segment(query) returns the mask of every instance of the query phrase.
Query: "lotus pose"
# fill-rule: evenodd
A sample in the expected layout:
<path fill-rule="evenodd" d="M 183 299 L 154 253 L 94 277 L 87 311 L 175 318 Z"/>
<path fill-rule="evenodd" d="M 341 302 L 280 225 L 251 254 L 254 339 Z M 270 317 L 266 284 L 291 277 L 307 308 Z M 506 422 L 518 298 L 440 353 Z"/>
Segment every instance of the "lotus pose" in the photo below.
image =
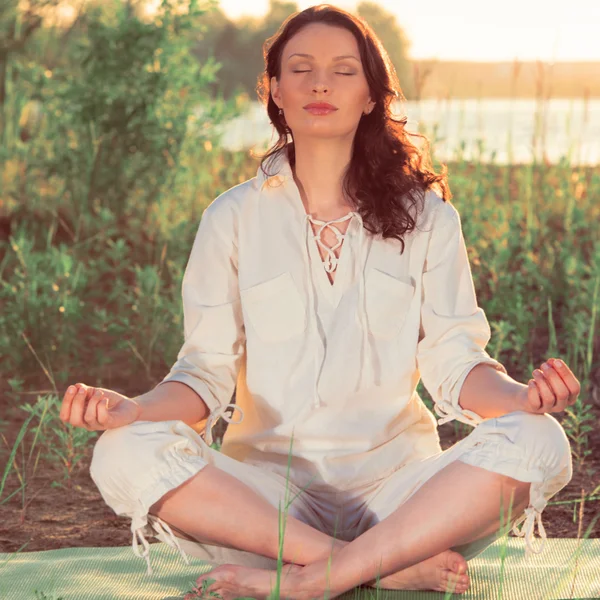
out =
<path fill-rule="evenodd" d="M 534 546 L 534 524 L 545 539 L 540 516 L 550 498 L 568 484 L 572 476 L 570 442 L 554 416 L 576 401 L 581 385 L 567 365 L 551 358 L 533 372 L 530 386 L 515 380 L 485 349 L 491 335 L 486 315 L 477 302 L 459 213 L 452 203 L 446 175 L 434 173 L 423 150 L 412 144 L 405 123 L 392 117 L 392 103 L 399 95 L 399 84 L 388 55 L 366 21 L 330 5 L 317 5 L 292 15 L 264 45 L 265 69 L 258 91 L 280 139 L 263 157 L 256 176 L 223 192 L 203 212 L 182 282 L 185 341 L 170 372 L 153 390 L 133 398 L 80 383 L 65 393 L 60 418 L 91 430 L 105 430 L 96 442 L 89 474 L 114 513 L 131 518 L 134 551 L 150 565 L 148 534 L 187 553 L 221 564 L 197 579 L 194 594 L 216 592 L 225 600 L 243 596 L 266 598 L 276 586 L 278 556 L 284 564 L 279 593 L 286 598 L 334 597 L 356 586 L 464 592 L 470 585 L 467 562 L 501 536 L 506 525 L 525 539 L 526 552 L 542 552 Z M 454 419 L 474 427 L 464 439 L 442 452 L 437 427 Z M 212 426 L 221 416 L 230 422 L 219 452 L 212 447 Z M 438 421 L 415 391 L 420 378 L 433 400 Z M 230 420 L 227 409 L 240 412 L 239 420 Z"/>

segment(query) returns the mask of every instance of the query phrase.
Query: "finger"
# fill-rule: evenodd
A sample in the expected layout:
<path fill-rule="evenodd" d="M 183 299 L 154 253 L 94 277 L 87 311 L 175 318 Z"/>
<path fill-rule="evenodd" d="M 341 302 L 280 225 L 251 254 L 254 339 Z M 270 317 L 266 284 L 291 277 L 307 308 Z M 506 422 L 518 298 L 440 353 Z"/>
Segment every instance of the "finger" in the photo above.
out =
<path fill-rule="evenodd" d="M 84 384 L 80 384 L 78 392 L 73 399 L 71 410 L 70 422 L 73 426 L 86 428 L 87 426 L 83 419 L 83 415 L 86 407 L 86 402 L 90 388 L 93 392 L 93 388 Z"/>
<path fill-rule="evenodd" d="M 562 364 L 556 366 L 561 373 L 564 373 L 565 376 L 569 375 L 573 377 L 575 380 L 575 377 L 573 373 L 566 363 L 563 361 L 557 358 L 552 358 L 547 361 L 555 366 L 554 362 L 555 363 L 561 362 L 560 363 Z"/>
<path fill-rule="evenodd" d="M 109 419 L 109 415 L 110 411 L 107 407 L 107 402 L 109 398 L 105 395 L 103 395 L 102 399 L 97 405 L 97 418 L 99 425 L 102 429 L 106 429 Z"/>
<path fill-rule="evenodd" d="M 529 406 L 533 408 L 533 410 L 538 411 L 542 411 L 542 401 L 535 379 L 533 379 L 528 382 L 528 394 L 527 394 Z"/>
<path fill-rule="evenodd" d="M 542 408 L 547 410 L 555 407 L 557 399 L 540 369 L 534 369 L 533 374 L 542 402 Z"/>
<path fill-rule="evenodd" d="M 547 362 L 550 362 L 568 389 L 570 397 L 569 400 L 569 405 L 575 402 L 581 390 L 581 386 L 580 383 L 566 364 L 558 359 L 551 359 Z"/>
<path fill-rule="evenodd" d="M 554 367 L 545 362 L 542 366 L 542 370 L 545 378 L 556 398 L 556 406 L 563 410 L 570 398 L 570 392 L 562 378 Z M 545 369 L 543 365 L 547 365 Z"/>
<path fill-rule="evenodd" d="M 95 389 L 95 390 L 89 399 L 84 415 L 84 421 L 89 428 L 96 430 L 100 428 L 100 425 L 98 419 L 98 407 L 99 403 L 103 400 L 103 394 L 99 389 Z"/>
<path fill-rule="evenodd" d="M 79 384 L 69 386 L 64 395 L 59 414 L 60 419 L 65 422 L 69 422 L 71 412 L 71 408 L 73 400 L 79 388 Z"/>

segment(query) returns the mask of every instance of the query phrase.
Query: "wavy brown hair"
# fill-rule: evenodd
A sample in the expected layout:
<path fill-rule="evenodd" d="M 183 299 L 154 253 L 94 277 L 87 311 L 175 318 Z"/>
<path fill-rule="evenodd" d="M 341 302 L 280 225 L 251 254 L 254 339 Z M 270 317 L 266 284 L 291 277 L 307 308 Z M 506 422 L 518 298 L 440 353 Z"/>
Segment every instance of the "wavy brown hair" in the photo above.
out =
<path fill-rule="evenodd" d="M 420 211 L 424 206 L 417 202 L 431 186 L 445 201 L 452 200 L 447 178 L 447 166 L 442 164 L 442 174 L 436 174 L 431 165 L 428 140 L 423 134 L 406 132 L 407 116 L 395 120 L 391 112 L 391 103 L 399 97 L 404 100 L 396 72 L 382 43 L 365 20 L 331 4 L 321 4 L 290 15 L 282 24 L 277 32 L 263 43 L 264 72 L 259 76 L 256 91 L 279 135 L 275 144 L 260 156 L 260 167 L 267 177 L 272 174 L 265 172 L 264 164 L 271 156 L 285 152 L 291 166 L 295 166 L 295 150 L 292 133 L 271 96 L 270 89 L 271 76 L 280 81 L 282 51 L 289 40 L 304 27 L 313 23 L 322 23 L 348 29 L 357 40 L 361 59 L 372 98 L 377 103 L 368 115 L 363 115 L 355 133 L 350 163 L 343 181 L 343 190 L 362 217 L 365 228 L 372 234 L 381 234 L 383 238 L 397 238 L 402 244 L 402 253 L 405 246 L 403 235 L 415 228 L 415 220 L 409 213 L 409 202 Z M 424 139 L 424 149 L 419 149 L 409 139 L 409 135 Z"/>

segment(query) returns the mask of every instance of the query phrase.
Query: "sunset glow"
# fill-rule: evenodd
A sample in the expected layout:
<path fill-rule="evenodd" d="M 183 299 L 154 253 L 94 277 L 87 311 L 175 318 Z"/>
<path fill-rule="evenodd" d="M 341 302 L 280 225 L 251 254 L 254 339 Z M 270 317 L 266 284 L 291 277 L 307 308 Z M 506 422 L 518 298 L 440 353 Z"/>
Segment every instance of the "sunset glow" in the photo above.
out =
<path fill-rule="evenodd" d="M 377 3 L 396 16 L 397 21 L 407 34 L 411 42 L 410 55 L 416 59 L 438 58 L 442 60 L 495 61 L 513 60 L 576 61 L 600 60 L 600 2 L 596 0 L 574 0 L 564 3 L 550 3 L 539 0 L 506 0 L 492 9 L 489 4 L 478 0 L 456 0 L 451 3 L 440 0 L 407 3 L 396 0 L 381 0 Z M 268 0 L 221 0 L 220 7 L 231 18 L 246 15 L 260 16 L 266 13 L 269 4 Z M 339 0 L 331 4 L 352 11 L 356 9 L 357 1 Z M 300 0 L 296 3 L 300 10 L 320 3 Z"/>

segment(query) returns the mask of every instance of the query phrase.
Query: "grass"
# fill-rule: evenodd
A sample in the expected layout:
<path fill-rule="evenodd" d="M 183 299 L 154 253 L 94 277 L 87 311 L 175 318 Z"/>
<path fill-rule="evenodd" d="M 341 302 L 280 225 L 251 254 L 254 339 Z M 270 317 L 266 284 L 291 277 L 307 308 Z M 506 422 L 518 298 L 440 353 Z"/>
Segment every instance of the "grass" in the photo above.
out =
<path fill-rule="evenodd" d="M 278 526 L 279 536 L 279 544 L 277 562 L 277 574 L 276 585 L 268 599 L 272 600 L 280 600 L 280 586 L 284 568 L 283 557 L 283 545 L 285 533 L 285 529 L 289 507 L 299 495 L 289 498 L 290 493 L 289 488 L 291 462 L 294 437 L 292 433 L 288 455 L 288 463 L 286 477 L 286 484 L 285 505 L 282 512 L 281 503 L 278 508 L 279 520 Z M 501 499 L 501 503 L 499 517 L 501 537 L 504 541 L 500 548 L 499 591 L 499 598 L 501 598 L 504 579 L 506 550 L 506 540 L 511 527 L 511 521 L 512 497 L 506 519 L 504 518 L 505 512 Z M 573 563 L 573 568 L 571 572 L 565 572 L 556 578 L 554 589 L 562 589 L 565 584 L 571 581 L 571 595 L 566 597 L 572 597 L 572 591 L 576 578 L 581 545 L 579 543 L 576 552 L 570 557 L 569 564 Z M 0 488 L 0 498 L 3 491 L 5 482 L 18 448 L 21 444 L 28 426 L 36 413 L 32 412 L 20 430 L 5 468 Z M 207 588 L 216 580 L 207 577 L 200 589 L 195 586 L 195 582 L 190 582 L 192 589 L 182 594 L 196 594 L 199 598 L 212 597 L 220 597 L 216 592 L 207 592 Z M 578 515 L 579 523 L 578 539 L 584 539 L 588 539 L 600 515 L 596 515 L 588 527 L 582 538 L 581 534 L 585 495 L 582 497 Z M 380 574 L 376 578 L 376 588 L 360 588 L 360 596 L 379 599 L 380 586 L 379 588 Z M 22 550 L 23 546 L 0 565 L 0 569 Z M 329 579 L 332 557 L 330 554 L 327 567 L 327 581 Z M 37 431 L 30 452 L 31 456 L 37 441 Z M 452 595 L 452 591 L 446 591 L 444 600 L 449 599 Z M 357 586 L 354 590 L 354 598 L 359 598 L 359 589 Z M 41 599 L 46 600 L 55 600 L 42 594 Z M 220 452 L 220 445 L 216 442 L 213 447 Z M 309 487 L 310 483 L 299 491 L 302 493 Z M 25 480 L 19 489 L 27 487 Z M 6 502 L 10 496 L 0 502 Z M 325 599 L 330 598 L 326 592 Z M 471 592 L 474 587 L 471 581 Z M 42 414 L 46 414 L 46 409 Z"/>
<path fill-rule="evenodd" d="M 59 461 L 65 476 L 53 484 L 71 489 L 73 471 L 98 433 L 66 425 L 57 417 L 64 388 L 75 380 L 111 388 L 120 387 L 132 395 L 150 390 L 170 367 L 180 347 L 183 324 L 180 297 L 181 278 L 203 208 L 221 192 L 254 176 L 258 165 L 247 153 L 222 151 L 216 143 L 187 138 L 178 157 L 172 160 L 172 181 L 151 203 L 141 190 L 134 188 L 118 210 L 89 193 L 84 180 L 71 180 L 67 171 L 52 175 L 39 160 L 47 153 L 49 141 L 41 137 L 22 143 L 18 138 L 19 108 L 26 102 L 22 92 L 10 86 L 5 112 L 4 148 L 0 168 L 0 208 L 12 225 L 9 239 L 0 239 L 0 350 L 4 373 L 11 373 L 4 396 L 14 409 L 29 413 L 12 445 L 2 433 L 7 459 L 0 484 L 0 506 L 19 493 L 22 505 L 21 523 L 38 491 L 32 488 L 35 472 L 46 461 Z M 460 212 L 478 297 L 493 330 L 488 352 L 506 365 L 513 378 L 524 382 L 546 357 L 561 356 L 580 380 L 583 389 L 576 403 L 566 410 L 561 422 L 571 442 L 575 469 L 593 471 L 586 461 L 591 451 L 588 435 L 596 418 L 592 410 L 593 374 L 599 368 L 597 326 L 600 289 L 600 173 L 596 167 L 573 164 L 572 149 L 555 165 L 535 156 L 530 164 L 502 166 L 483 160 L 485 140 L 481 140 L 479 157 L 472 161 L 463 160 L 460 148 L 448 165 L 455 204 Z M 84 164 L 94 164 L 94 146 L 79 148 L 73 132 L 72 148 Z M 582 497 L 579 507 L 580 532 L 584 503 L 597 500 L 600 486 Z M 280 521 L 279 585 L 282 569 L 281 553 L 288 501 Z M 5 492 L 5 484 L 12 469 L 19 480 L 18 488 Z M 419 383 L 419 392 L 431 410 L 428 392 Z M 453 421 L 457 438 L 467 426 Z M 436 147 L 436 127 L 429 134 L 432 148 Z M 26 434 L 34 436 L 26 456 Z M 577 553 L 572 573 L 573 581 L 577 570 Z M 588 537 L 597 515 L 583 537 Z"/>
<path fill-rule="evenodd" d="M 289 507 L 298 495 L 289 500 L 289 480 L 294 436 L 292 434 L 288 456 L 288 463 L 286 477 L 286 486 L 285 505 L 283 513 L 279 504 L 279 547 L 277 561 L 277 571 L 276 584 L 268 600 L 278 600 L 282 597 L 280 588 L 284 565 L 283 560 L 283 547 L 286 521 Z M 506 542 L 514 520 L 512 515 L 513 495 L 506 515 L 501 496 L 499 519 L 500 538 L 505 542 L 500 546 L 499 593 L 498 598 L 502 598 L 503 583 L 505 578 Z M 576 552 L 571 556 L 570 561 L 574 561 L 573 572 L 561 574 L 555 582 L 554 591 L 563 589 L 566 580 L 571 579 L 571 592 L 568 597 L 573 598 L 573 588 L 576 577 L 581 545 L 579 543 Z M 201 588 L 196 587 L 194 582 L 190 582 L 193 588 L 184 593 L 188 594 L 196 594 L 197 598 L 218 597 L 218 593 L 206 591 L 217 580 L 208 578 L 202 582 Z M 379 592 L 385 588 L 381 588 L 379 584 L 381 577 L 378 571 L 375 588 L 354 588 L 354 599 L 359 597 L 379 600 Z M 583 539 L 588 539 L 591 532 L 600 515 L 596 515 L 584 534 Z M 581 527 L 584 502 L 580 506 L 578 539 L 581 539 Z M 330 554 L 327 565 L 326 578 L 329 582 L 332 558 L 332 554 Z M 449 600 L 453 594 L 453 587 L 444 594 L 444 600 Z M 309 487 L 310 483 L 300 490 L 300 494 Z M 329 596 L 327 590 L 323 598 L 327 600 Z M 473 581 L 469 591 L 474 592 Z"/>

